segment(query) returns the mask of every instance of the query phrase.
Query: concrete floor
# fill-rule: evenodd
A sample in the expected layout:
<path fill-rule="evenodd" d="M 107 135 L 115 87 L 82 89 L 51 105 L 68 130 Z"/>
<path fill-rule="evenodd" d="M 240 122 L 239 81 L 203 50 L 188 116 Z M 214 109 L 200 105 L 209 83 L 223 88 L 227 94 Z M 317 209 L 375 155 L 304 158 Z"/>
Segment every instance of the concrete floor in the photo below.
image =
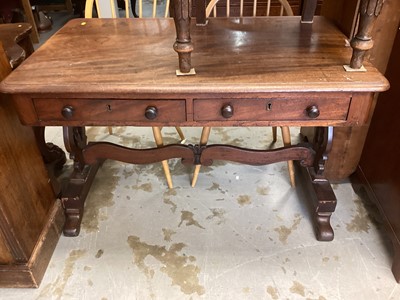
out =
<path fill-rule="evenodd" d="M 400 288 L 391 274 L 392 250 L 375 207 L 361 199 L 355 194 L 349 182 L 332 185 L 339 202 L 331 222 L 336 233 L 333 242 L 316 242 L 310 216 L 310 209 L 299 178 L 296 190 L 290 187 L 286 163 L 255 167 L 218 161 L 211 167 L 203 167 L 195 188 L 189 187 L 192 169 L 184 166 L 177 160 L 169 160 L 175 188 L 168 190 L 160 163 L 143 166 L 107 161 L 99 171 L 87 200 L 81 234 L 74 238 L 61 237 L 40 287 L 36 289 L 0 289 L 0 299 L 194 299 L 375 299 L 400 299 Z M 270 128 L 214 128 L 210 137 L 210 143 L 226 142 L 263 149 L 271 145 Z M 151 128 L 114 127 L 114 135 L 109 135 L 104 127 L 94 127 L 86 130 L 90 140 L 107 140 L 134 147 L 154 147 Z M 46 131 L 47 140 L 62 146 L 61 128 L 53 127 Z M 201 128 L 183 128 L 190 143 L 198 142 Z M 177 136 L 173 129 L 166 127 L 163 131 L 165 144 L 176 141 Z M 70 17 L 53 16 L 56 25 L 52 33 Z M 296 139 L 298 131 L 294 127 L 291 138 Z M 65 174 L 71 170 L 70 160 L 65 168 Z M 52 34 L 42 34 L 42 41 Z"/>
<path fill-rule="evenodd" d="M 5 299 L 317 299 L 400 299 L 400 289 L 390 270 L 392 259 L 391 249 L 375 207 L 359 198 L 348 182 L 332 185 L 339 202 L 331 222 L 336 233 L 333 242 L 318 242 L 315 238 L 308 203 L 299 178 L 296 190 L 290 187 L 286 163 L 256 167 L 218 161 L 212 167 L 202 167 L 196 188 L 190 187 L 191 168 L 184 167 L 179 160 L 169 160 L 175 188 L 169 191 L 160 164 L 142 165 L 130 165 L 107 160 L 100 170 L 87 200 L 81 234 L 74 238 L 61 237 L 39 289 L 1 289 L 0 298 Z M 265 148 L 271 145 L 270 128 L 214 128 L 209 143 L 229 142 L 239 145 Z M 86 130 L 90 140 L 107 140 L 134 147 L 154 147 L 151 128 L 114 127 L 114 135 L 109 135 L 105 127 L 93 127 Z M 48 140 L 62 145 L 60 128 L 50 128 L 47 132 Z M 200 134 L 200 128 L 183 128 L 189 142 L 196 142 Z M 165 143 L 176 141 L 178 137 L 172 128 L 164 128 Z M 292 137 L 298 136 L 294 127 Z M 69 161 L 65 172 L 71 169 Z"/>

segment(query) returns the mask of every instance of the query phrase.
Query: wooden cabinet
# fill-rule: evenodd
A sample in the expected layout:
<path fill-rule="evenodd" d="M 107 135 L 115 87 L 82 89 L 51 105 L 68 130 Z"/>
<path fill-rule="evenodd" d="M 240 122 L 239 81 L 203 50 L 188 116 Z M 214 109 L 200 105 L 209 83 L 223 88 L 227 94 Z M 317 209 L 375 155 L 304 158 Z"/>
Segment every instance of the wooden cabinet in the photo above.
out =
<path fill-rule="evenodd" d="M 0 287 L 38 287 L 59 238 L 64 218 L 60 203 L 54 195 L 44 163 L 38 148 L 32 128 L 21 125 L 9 96 L 0 94 L 0 184 L 1 188 L 0 199 Z M 1 80 L 11 71 L 10 62 L 10 57 L 5 54 L 2 43 L 7 50 L 12 45 L 12 51 L 7 52 L 15 54 L 18 50 L 18 45 L 13 42 L 17 41 L 23 44 L 30 31 L 29 25 L 8 24 L 0 26 L 0 46 Z M 26 50 L 20 49 L 21 55 L 27 54 Z"/>
<path fill-rule="evenodd" d="M 384 219 L 394 247 L 394 261 L 392 269 L 397 281 L 400 282 L 400 174 L 399 170 L 400 162 L 400 157 L 399 153 L 400 145 L 399 133 L 400 129 L 400 119 L 397 112 L 400 112 L 400 87 L 399 83 L 400 73 L 400 33 L 399 29 L 396 37 L 395 42 L 389 62 L 386 75 L 391 84 L 390 90 L 380 95 L 375 110 L 369 130 L 357 173 L 352 179 L 356 190 L 364 189 L 372 200 L 376 203 Z"/>

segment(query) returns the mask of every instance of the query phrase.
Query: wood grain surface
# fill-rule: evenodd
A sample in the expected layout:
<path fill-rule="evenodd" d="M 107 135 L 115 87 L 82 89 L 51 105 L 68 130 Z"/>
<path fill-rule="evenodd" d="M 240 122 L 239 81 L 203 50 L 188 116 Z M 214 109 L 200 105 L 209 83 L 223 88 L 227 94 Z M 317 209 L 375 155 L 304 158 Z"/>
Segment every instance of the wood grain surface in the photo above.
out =
<path fill-rule="evenodd" d="M 235 92 L 249 93 L 253 92 L 362 91 L 385 91 L 388 87 L 388 81 L 373 67 L 366 62 L 367 72 L 346 72 L 343 68 L 343 64 L 348 64 L 351 56 L 351 48 L 347 46 L 345 36 L 333 25 L 321 17 L 316 17 L 313 24 L 301 24 L 299 17 L 271 17 L 267 18 L 212 18 L 207 26 L 191 26 L 193 44 L 192 63 L 198 75 L 176 77 L 175 72 L 178 66 L 178 60 L 172 46 L 175 36 L 173 19 L 119 19 L 115 20 L 97 19 L 76 19 L 71 21 L 16 70 L 0 87 L 3 92 L 14 93 L 58 93 L 91 96 L 98 94 L 105 95 L 118 93 L 118 97 L 141 93 L 172 93 L 181 92 L 190 93 L 211 92 L 216 93 Z"/>

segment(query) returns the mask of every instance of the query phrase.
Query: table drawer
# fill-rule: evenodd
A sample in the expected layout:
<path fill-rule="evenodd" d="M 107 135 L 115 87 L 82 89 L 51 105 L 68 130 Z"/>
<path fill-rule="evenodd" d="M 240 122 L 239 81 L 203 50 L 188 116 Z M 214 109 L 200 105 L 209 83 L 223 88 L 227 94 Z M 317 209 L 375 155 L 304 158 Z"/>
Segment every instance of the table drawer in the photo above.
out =
<path fill-rule="evenodd" d="M 37 115 L 40 121 L 86 121 L 105 122 L 122 121 L 128 123 L 131 121 L 137 122 L 144 121 L 170 122 L 186 120 L 186 115 L 185 100 L 118 100 L 114 99 L 110 100 L 104 99 L 46 99 L 38 98 L 33 100 Z"/>
<path fill-rule="evenodd" d="M 194 121 L 217 121 L 221 120 L 244 121 L 248 121 L 301 120 L 346 120 L 350 103 L 350 97 L 344 97 L 342 98 L 326 98 L 320 99 L 312 98 L 308 99 L 300 98 L 293 98 L 235 99 L 194 99 Z"/>

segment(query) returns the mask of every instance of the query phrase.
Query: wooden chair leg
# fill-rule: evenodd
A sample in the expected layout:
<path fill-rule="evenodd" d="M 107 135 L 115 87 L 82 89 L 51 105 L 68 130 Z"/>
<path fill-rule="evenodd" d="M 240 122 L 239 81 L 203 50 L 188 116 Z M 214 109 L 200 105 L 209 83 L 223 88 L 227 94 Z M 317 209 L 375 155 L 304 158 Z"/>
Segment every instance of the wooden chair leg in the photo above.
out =
<path fill-rule="evenodd" d="M 183 144 L 186 142 L 186 139 L 181 128 L 177 126 L 178 127 L 175 127 L 176 130 L 181 140 L 180 143 Z M 158 127 L 160 128 L 160 132 L 161 131 L 163 127 Z"/>
<path fill-rule="evenodd" d="M 285 126 L 284 126 L 282 127 L 281 127 L 283 143 L 284 143 L 284 146 L 291 146 L 291 139 L 289 127 Z M 294 166 L 293 161 L 288 161 L 288 168 L 291 186 L 294 187 L 295 187 L 295 179 Z"/>
<path fill-rule="evenodd" d="M 113 130 L 111 126 L 109 126 L 108 129 L 109 134 L 112 135 L 113 134 Z"/>
<path fill-rule="evenodd" d="M 186 139 L 181 128 L 179 127 L 175 127 L 176 130 L 179 136 L 180 136 L 181 142 L 183 145 L 186 141 Z"/>
<path fill-rule="evenodd" d="M 203 127 L 203 128 L 200 140 L 200 145 L 206 145 L 208 141 L 211 129 L 211 127 Z M 196 165 L 195 168 L 193 175 L 191 186 L 194 187 L 196 184 L 198 176 L 200 171 L 201 165 Z"/>
<path fill-rule="evenodd" d="M 167 182 L 169 188 L 172 189 L 173 187 L 172 180 L 167 160 L 165 160 L 161 162 Z M 159 127 L 152 127 L 154 137 L 157 147 L 159 147 L 163 146 L 163 141 L 161 133 L 161 128 Z"/>
<path fill-rule="evenodd" d="M 277 127 L 275 126 L 273 127 L 272 128 L 273 142 L 274 144 L 277 140 Z"/>

